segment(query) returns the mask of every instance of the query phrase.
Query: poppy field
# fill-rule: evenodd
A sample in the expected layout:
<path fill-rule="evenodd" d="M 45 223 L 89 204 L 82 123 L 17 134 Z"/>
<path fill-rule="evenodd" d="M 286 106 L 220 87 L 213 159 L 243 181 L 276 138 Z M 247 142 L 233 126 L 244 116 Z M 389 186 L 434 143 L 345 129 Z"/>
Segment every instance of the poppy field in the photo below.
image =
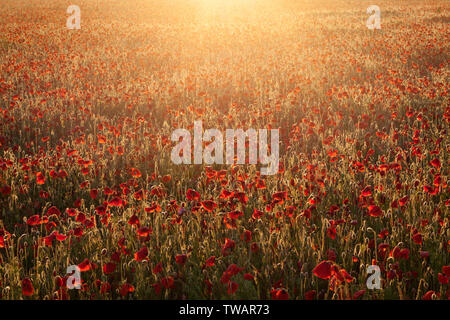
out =
<path fill-rule="evenodd" d="M 0 300 L 229 299 L 360 300 L 450 300 L 449 85 L 450 5 L 448 1 L 284 0 L 126 0 L 34 0 L 26 1 L 2 0 L 0 12 Z M 277 129 L 279 133 L 279 162 L 276 174 L 261 175 L 261 164 L 175 164 L 171 159 L 172 133 L 180 127 L 192 132 L 196 121 L 202 121 L 204 129 Z M 80 29 L 67 29 L 68 6 L 79 5 L 81 15 Z M 381 29 L 367 28 L 368 7 L 375 4 L 380 8 Z M 369 287 L 368 282 L 373 270 L 379 270 L 379 287 Z"/>

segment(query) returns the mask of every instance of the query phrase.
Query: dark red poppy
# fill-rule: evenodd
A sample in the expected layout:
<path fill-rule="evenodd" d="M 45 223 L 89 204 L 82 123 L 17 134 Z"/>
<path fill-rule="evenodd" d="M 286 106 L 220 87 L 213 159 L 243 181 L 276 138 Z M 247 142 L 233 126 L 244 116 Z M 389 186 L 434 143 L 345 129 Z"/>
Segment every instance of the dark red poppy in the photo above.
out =
<path fill-rule="evenodd" d="M 314 290 L 312 290 L 305 293 L 305 300 L 314 300 L 316 297 L 316 291 Z"/>
<path fill-rule="evenodd" d="M 205 262 L 205 265 L 209 267 L 212 266 L 216 265 L 215 264 L 215 256 L 213 256 L 209 257 Z"/>
<path fill-rule="evenodd" d="M 409 196 L 405 196 L 401 198 L 400 198 L 398 202 L 399 202 L 400 206 L 405 206 L 407 203 L 409 198 L 407 197 Z"/>
<path fill-rule="evenodd" d="M 44 184 L 45 182 L 45 176 L 40 172 L 39 171 L 36 175 L 36 183 L 40 185 Z"/>
<path fill-rule="evenodd" d="M 169 289 L 173 288 L 174 284 L 174 278 L 171 276 L 161 279 L 161 283 L 164 288 Z"/>
<path fill-rule="evenodd" d="M 201 205 L 206 211 L 211 212 L 217 207 L 217 204 L 214 202 L 210 200 L 205 200 L 207 201 L 203 201 L 202 200 Z"/>
<path fill-rule="evenodd" d="M 252 216 L 252 218 L 256 220 L 261 218 L 263 216 L 264 212 L 262 211 L 260 211 L 256 209 L 254 209 Z"/>
<path fill-rule="evenodd" d="M 255 279 L 253 275 L 249 273 L 245 273 L 244 275 L 244 279 L 249 281 L 253 281 Z"/>
<path fill-rule="evenodd" d="M 229 295 L 234 294 L 237 290 L 239 286 L 237 283 L 230 281 L 227 285 L 227 292 Z"/>
<path fill-rule="evenodd" d="M 116 264 L 114 263 L 108 262 L 110 263 L 106 263 L 103 267 L 103 272 L 106 274 L 110 274 L 114 272 L 116 267 Z"/>
<path fill-rule="evenodd" d="M 110 202 L 109 200 L 108 204 L 109 206 L 113 206 L 120 207 L 124 205 L 124 204 L 123 200 L 118 197 L 113 198 Z"/>
<path fill-rule="evenodd" d="M 128 221 L 128 224 L 131 225 L 139 225 L 139 220 L 137 216 L 133 214 Z"/>
<path fill-rule="evenodd" d="M 356 292 L 353 295 L 353 300 L 356 300 L 360 298 L 365 295 L 366 290 L 360 290 Z"/>
<path fill-rule="evenodd" d="M 269 293 L 271 293 L 272 300 L 287 300 L 289 299 L 289 295 L 287 291 L 286 290 L 282 288 L 283 289 L 277 289 L 273 290 Z"/>
<path fill-rule="evenodd" d="M 442 269 L 444 274 L 448 277 L 450 277 L 450 266 L 443 266 L 443 267 Z"/>
<path fill-rule="evenodd" d="M 90 192 L 90 196 L 92 199 L 96 199 L 98 195 L 98 190 L 96 189 L 91 189 Z"/>
<path fill-rule="evenodd" d="M 34 215 L 30 217 L 27 220 L 27 224 L 31 226 L 33 226 L 37 225 L 41 223 L 41 220 L 39 215 Z"/>
<path fill-rule="evenodd" d="M 222 248 L 222 255 L 225 256 L 229 255 L 231 252 L 235 247 L 235 241 L 232 240 L 227 238 L 226 240 L 225 238 L 225 242 Z"/>
<path fill-rule="evenodd" d="M 146 246 L 143 246 L 141 249 L 134 254 L 134 259 L 137 261 L 141 261 L 147 258 L 148 254 L 148 250 Z"/>
<path fill-rule="evenodd" d="M 135 289 L 133 285 L 126 283 L 124 284 L 122 284 L 120 288 L 120 292 L 121 296 L 125 296 L 135 291 Z"/>
<path fill-rule="evenodd" d="M 175 257 L 176 263 L 182 266 L 186 263 L 187 259 L 187 255 L 183 254 L 179 255 L 176 255 Z"/>
<path fill-rule="evenodd" d="M 31 280 L 28 278 L 26 278 L 22 280 L 22 294 L 25 296 L 29 296 L 33 295 L 34 291 L 34 289 Z"/>
<path fill-rule="evenodd" d="M 186 195 L 187 199 L 190 200 L 200 200 L 200 194 L 194 190 L 192 189 L 188 189 Z"/>
<path fill-rule="evenodd" d="M 136 168 L 132 168 L 131 170 L 131 174 L 134 178 L 138 178 L 142 176 L 141 172 L 140 170 Z"/>
<path fill-rule="evenodd" d="M 449 278 L 445 275 L 441 273 L 438 273 L 438 280 L 440 283 L 445 285 L 449 283 Z"/>
<path fill-rule="evenodd" d="M 88 259 L 87 258 L 83 260 L 78 266 L 78 268 L 79 268 L 81 272 L 89 271 L 91 269 L 91 265 Z"/>
<path fill-rule="evenodd" d="M 146 237 L 153 232 L 151 228 L 147 227 L 142 227 L 138 229 L 137 232 L 140 236 L 145 237 Z"/>
<path fill-rule="evenodd" d="M 415 233 L 412 238 L 413 238 L 413 241 L 417 244 L 421 245 L 423 240 L 423 238 L 421 234 L 419 233 Z"/>
<path fill-rule="evenodd" d="M 153 269 L 153 271 L 152 269 L 153 273 L 157 274 L 161 272 L 162 272 L 163 268 L 162 267 L 162 263 L 158 263 Z"/>
<path fill-rule="evenodd" d="M 372 196 L 372 187 L 370 186 L 366 186 L 361 192 L 361 196 L 366 197 L 368 197 Z"/>
<path fill-rule="evenodd" d="M 432 300 L 432 296 L 436 293 L 434 292 L 436 291 L 430 290 L 429 291 L 425 293 L 422 297 L 422 300 Z"/>
<path fill-rule="evenodd" d="M 383 215 L 383 212 L 378 206 L 374 205 L 369 205 L 368 210 L 369 208 L 369 215 L 374 217 L 378 217 Z"/>
<path fill-rule="evenodd" d="M 430 162 L 432 166 L 433 166 L 438 169 L 441 167 L 441 163 L 438 158 L 433 159 L 431 162 Z"/>
<path fill-rule="evenodd" d="M 12 189 L 10 188 L 12 187 L 7 186 L 3 186 L 5 187 L 0 188 L 0 193 L 4 195 L 8 195 L 10 194 Z"/>
<path fill-rule="evenodd" d="M 323 261 L 317 265 L 313 270 L 313 274 L 322 279 L 330 279 L 331 277 L 331 265 L 330 263 L 326 261 Z"/>

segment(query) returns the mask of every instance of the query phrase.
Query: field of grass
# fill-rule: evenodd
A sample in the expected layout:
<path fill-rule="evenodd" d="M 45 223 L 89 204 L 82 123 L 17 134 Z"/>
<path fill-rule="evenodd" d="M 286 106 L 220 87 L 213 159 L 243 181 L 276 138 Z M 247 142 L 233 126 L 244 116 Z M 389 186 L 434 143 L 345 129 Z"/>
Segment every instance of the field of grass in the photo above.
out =
<path fill-rule="evenodd" d="M 0 16 L 0 299 L 370 299 L 450 299 L 449 131 L 450 115 L 449 90 L 449 1 L 399 1 L 189 0 L 70 0 L 2 0 Z M 204 129 L 280 129 L 280 167 L 277 175 L 260 175 L 260 165 L 175 165 L 171 160 L 172 132 L 179 127 L 192 131 L 195 120 L 202 120 Z M 368 30 L 366 9 L 374 3 L 381 8 L 381 30 Z M 66 28 L 67 6 L 74 4 L 81 8 L 81 30 Z M 366 284 L 370 264 L 381 269 L 381 289 L 369 290 Z M 68 266 L 78 265 L 82 282 L 80 290 L 67 288 Z"/>

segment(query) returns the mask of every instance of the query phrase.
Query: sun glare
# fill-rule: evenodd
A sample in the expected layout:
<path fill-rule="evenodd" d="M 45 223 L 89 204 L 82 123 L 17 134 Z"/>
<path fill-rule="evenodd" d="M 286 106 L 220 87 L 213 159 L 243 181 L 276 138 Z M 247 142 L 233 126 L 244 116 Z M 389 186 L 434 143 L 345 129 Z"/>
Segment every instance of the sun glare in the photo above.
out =
<path fill-rule="evenodd" d="M 249 7 L 262 2 L 261 0 L 205 0 L 195 0 L 199 7 L 204 10 L 221 10 L 221 13 L 227 13 L 229 14 Z"/>

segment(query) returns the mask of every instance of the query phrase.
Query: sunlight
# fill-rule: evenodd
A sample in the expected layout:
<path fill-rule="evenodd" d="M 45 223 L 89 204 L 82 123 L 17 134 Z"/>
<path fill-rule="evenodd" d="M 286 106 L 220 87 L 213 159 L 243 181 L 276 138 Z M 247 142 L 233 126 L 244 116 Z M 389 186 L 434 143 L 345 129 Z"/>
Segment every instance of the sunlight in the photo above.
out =
<path fill-rule="evenodd" d="M 194 0 L 200 9 L 207 11 L 215 11 L 220 10 L 220 14 L 228 13 L 226 14 L 231 14 L 234 12 L 241 10 L 246 7 L 252 6 L 263 1 L 259 0 Z"/>

